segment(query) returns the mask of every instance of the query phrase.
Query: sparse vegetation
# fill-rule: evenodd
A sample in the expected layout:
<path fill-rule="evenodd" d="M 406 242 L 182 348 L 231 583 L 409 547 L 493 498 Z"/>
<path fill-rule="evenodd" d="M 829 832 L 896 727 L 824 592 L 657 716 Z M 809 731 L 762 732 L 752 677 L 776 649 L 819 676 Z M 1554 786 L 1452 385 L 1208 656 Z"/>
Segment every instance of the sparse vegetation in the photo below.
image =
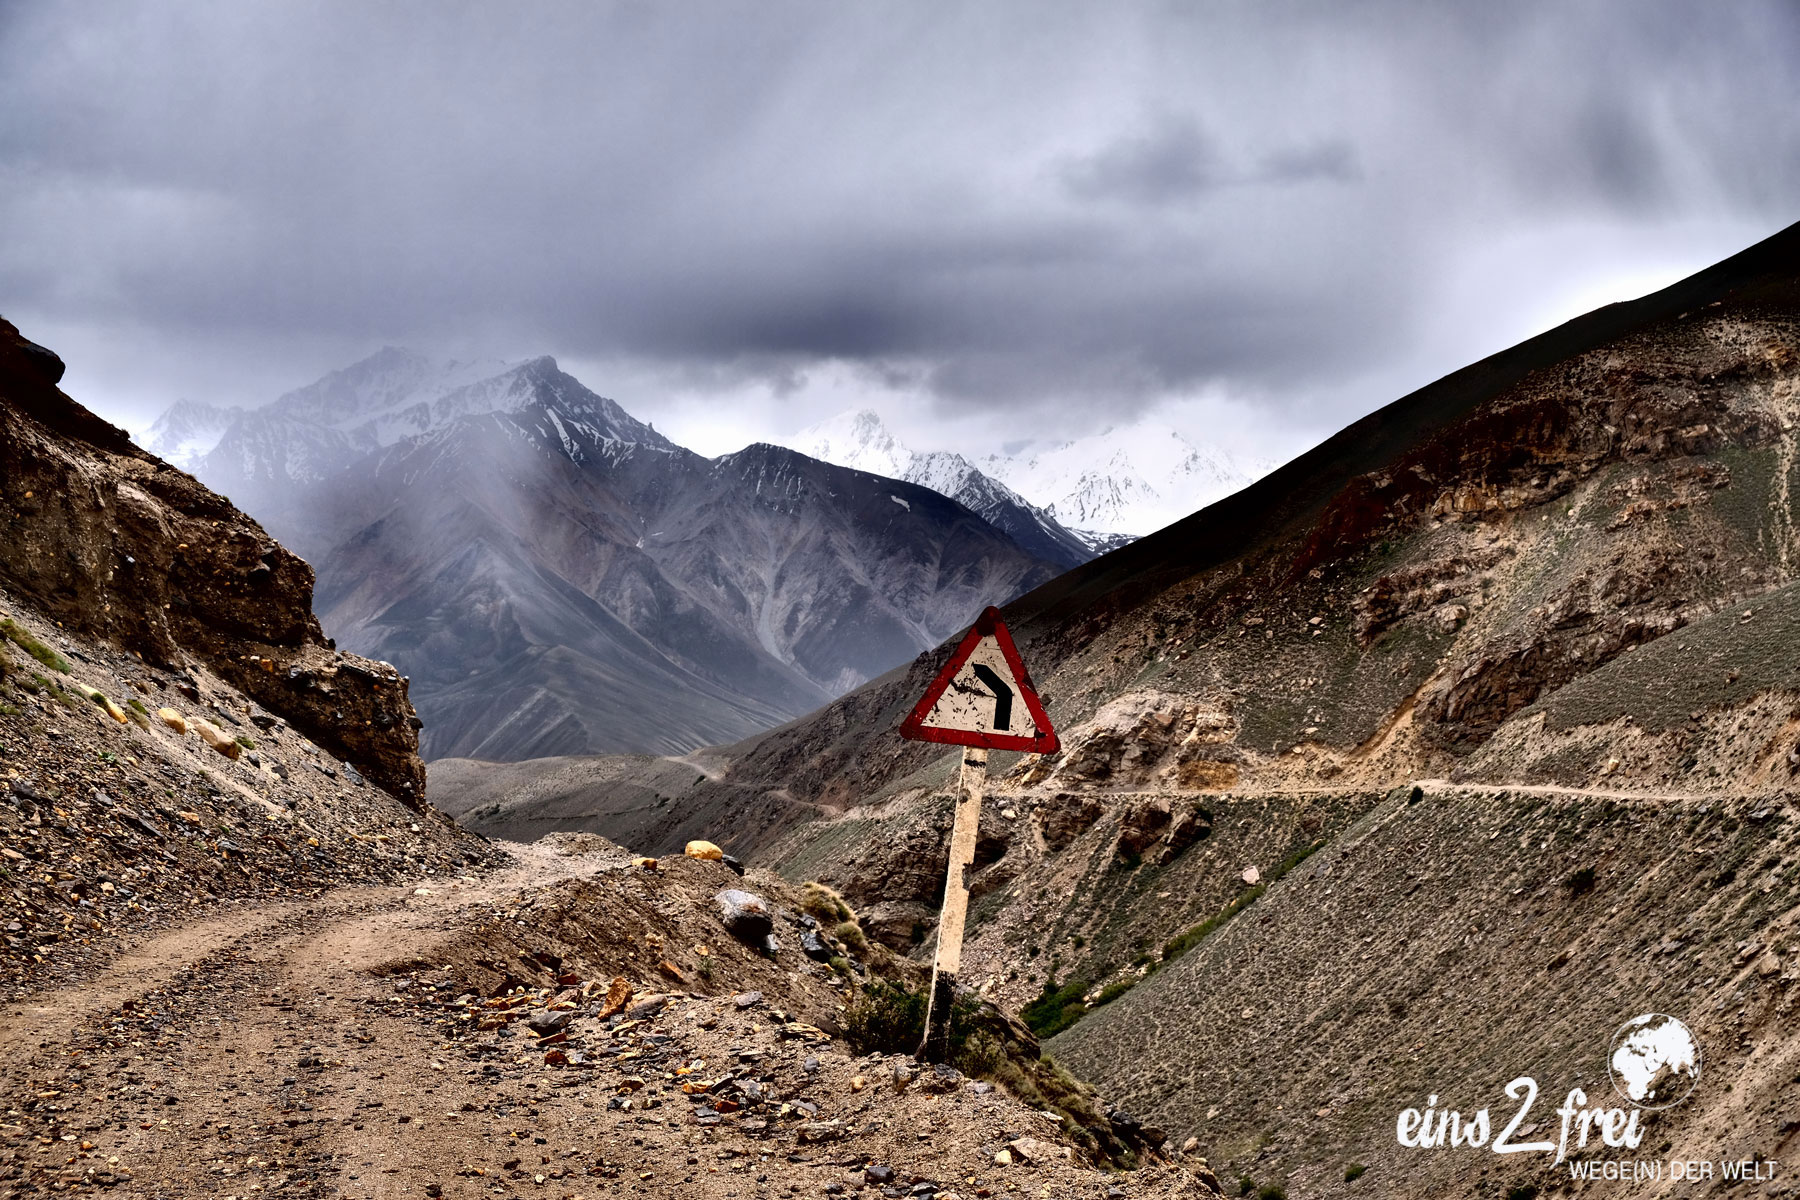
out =
<path fill-rule="evenodd" d="M 1129 991 L 1139 982 L 1141 977 L 1134 975 L 1114 982 L 1106 986 L 1095 999 L 1094 1006 L 1098 1007 L 1112 1002 Z"/>
<path fill-rule="evenodd" d="M 1346 1168 L 1344 1174 L 1344 1180 L 1347 1182 L 1352 1182 L 1358 1179 L 1365 1173 L 1367 1169 L 1366 1165 L 1359 1163 L 1351 1163 Z"/>
<path fill-rule="evenodd" d="M 246 750 L 255 750 L 257 747 L 256 742 L 251 738 L 245 735 L 237 735 L 234 740 L 241 747 Z"/>
<path fill-rule="evenodd" d="M 1263 895 L 1267 889 L 1304 861 L 1324 843 L 1318 840 L 1294 852 L 1273 868 L 1256 884 L 1232 899 L 1220 912 L 1178 935 L 1165 944 L 1163 952 L 1163 965 L 1180 957 Z"/>
<path fill-rule="evenodd" d="M 870 1052 L 911 1054 L 917 1050 L 923 1038 L 927 1001 L 925 995 L 883 980 L 876 980 L 865 985 L 861 998 L 846 1009 L 843 1022 L 846 1039 L 860 1053 Z M 957 1044 L 955 1014 L 952 1015 L 952 1046 Z"/>
<path fill-rule="evenodd" d="M 824 924 L 831 925 L 854 921 L 854 914 L 841 895 L 829 887 L 816 881 L 810 881 L 805 884 L 800 904 L 802 910 Z"/>
<path fill-rule="evenodd" d="M 1259 1200 L 1287 1200 L 1285 1189 L 1279 1185 L 1270 1184 L 1263 1187 L 1257 1194 Z"/>
<path fill-rule="evenodd" d="M 860 954 L 868 950 L 868 941 L 861 927 L 853 920 L 844 920 L 833 928 L 832 934 L 846 946 Z"/>
<path fill-rule="evenodd" d="M 0 618 L 0 634 L 17 645 L 25 652 L 49 669 L 65 674 L 70 671 L 70 665 L 61 655 L 34 637 L 10 618 Z"/>
<path fill-rule="evenodd" d="M 1059 986 L 1051 979 L 1046 981 L 1043 992 L 1038 999 L 1027 1004 L 1021 1009 L 1020 1016 L 1038 1037 L 1047 1038 L 1074 1024 L 1087 1010 L 1082 998 L 1090 985 L 1083 980 L 1076 979 Z"/>

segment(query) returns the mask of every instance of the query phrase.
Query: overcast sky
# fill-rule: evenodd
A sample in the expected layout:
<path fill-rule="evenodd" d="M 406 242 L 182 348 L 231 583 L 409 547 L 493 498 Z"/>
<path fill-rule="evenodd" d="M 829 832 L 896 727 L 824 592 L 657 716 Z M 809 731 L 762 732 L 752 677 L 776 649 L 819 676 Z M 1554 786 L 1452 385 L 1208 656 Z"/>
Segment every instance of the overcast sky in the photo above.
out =
<path fill-rule="evenodd" d="M 920 446 L 986 451 L 1011 438 L 1074 435 L 1148 411 L 1236 447 L 1282 455 L 1445 372 L 1586 309 L 1653 289 L 1800 219 L 1800 10 L 1790 3 L 934 3 L 352 4 L 7 3 L 0 21 L 0 313 L 68 359 L 72 395 L 138 429 L 176 397 L 257 405 L 388 343 L 456 357 L 555 355 L 587 384 L 709 454 L 868 404 Z"/>

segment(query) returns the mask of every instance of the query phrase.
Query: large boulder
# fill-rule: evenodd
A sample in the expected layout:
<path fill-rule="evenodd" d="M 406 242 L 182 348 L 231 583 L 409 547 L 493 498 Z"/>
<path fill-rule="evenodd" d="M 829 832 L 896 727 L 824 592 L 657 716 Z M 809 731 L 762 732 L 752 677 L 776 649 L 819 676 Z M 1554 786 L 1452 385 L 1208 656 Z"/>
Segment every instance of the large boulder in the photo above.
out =
<path fill-rule="evenodd" d="M 773 931 L 773 917 L 770 907 L 762 897 L 740 889 L 723 889 L 713 898 L 724 927 L 735 937 L 750 944 L 762 945 Z"/>

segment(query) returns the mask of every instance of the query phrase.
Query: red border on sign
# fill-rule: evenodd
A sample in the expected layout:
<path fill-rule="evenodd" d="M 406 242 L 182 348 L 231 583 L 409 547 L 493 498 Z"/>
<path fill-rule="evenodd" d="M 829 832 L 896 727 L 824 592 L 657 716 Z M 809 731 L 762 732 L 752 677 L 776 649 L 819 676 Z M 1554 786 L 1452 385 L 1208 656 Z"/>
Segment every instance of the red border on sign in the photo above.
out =
<path fill-rule="evenodd" d="M 990 606 L 982 612 L 918 703 L 900 726 L 900 736 L 907 739 L 938 743 L 1051 754 L 1060 749 L 1060 742 L 998 609 Z M 1021 692 L 1021 698 L 1039 732 L 1035 737 L 1011 734 L 989 733 L 923 726 L 924 721 L 983 637 L 994 636 Z"/>

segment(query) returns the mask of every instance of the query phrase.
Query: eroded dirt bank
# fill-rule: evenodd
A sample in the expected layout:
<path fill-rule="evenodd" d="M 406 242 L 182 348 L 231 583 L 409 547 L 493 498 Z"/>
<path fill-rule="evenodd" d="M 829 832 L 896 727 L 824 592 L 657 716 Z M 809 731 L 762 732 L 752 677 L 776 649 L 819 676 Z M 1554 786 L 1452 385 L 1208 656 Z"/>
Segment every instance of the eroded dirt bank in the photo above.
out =
<path fill-rule="evenodd" d="M 738 878 L 723 864 L 682 859 L 650 871 L 607 842 L 513 847 L 511 865 L 484 878 L 433 878 L 402 886 L 342 888 L 306 902 L 249 903 L 172 930 L 117 958 L 95 978 L 9 1004 L 5 1010 L 0 1196 L 96 1191 L 118 1196 L 696 1196 L 1063 1196 L 1213 1194 L 1205 1167 L 1193 1159 L 1108 1175 L 1087 1164 L 1060 1131 L 1062 1118 L 1030 1108 L 1002 1088 L 881 1054 L 860 1056 L 832 1034 L 855 973 L 807 957 L 778 903 L 774 955 L 728 934 L 710 900 Z"/>

